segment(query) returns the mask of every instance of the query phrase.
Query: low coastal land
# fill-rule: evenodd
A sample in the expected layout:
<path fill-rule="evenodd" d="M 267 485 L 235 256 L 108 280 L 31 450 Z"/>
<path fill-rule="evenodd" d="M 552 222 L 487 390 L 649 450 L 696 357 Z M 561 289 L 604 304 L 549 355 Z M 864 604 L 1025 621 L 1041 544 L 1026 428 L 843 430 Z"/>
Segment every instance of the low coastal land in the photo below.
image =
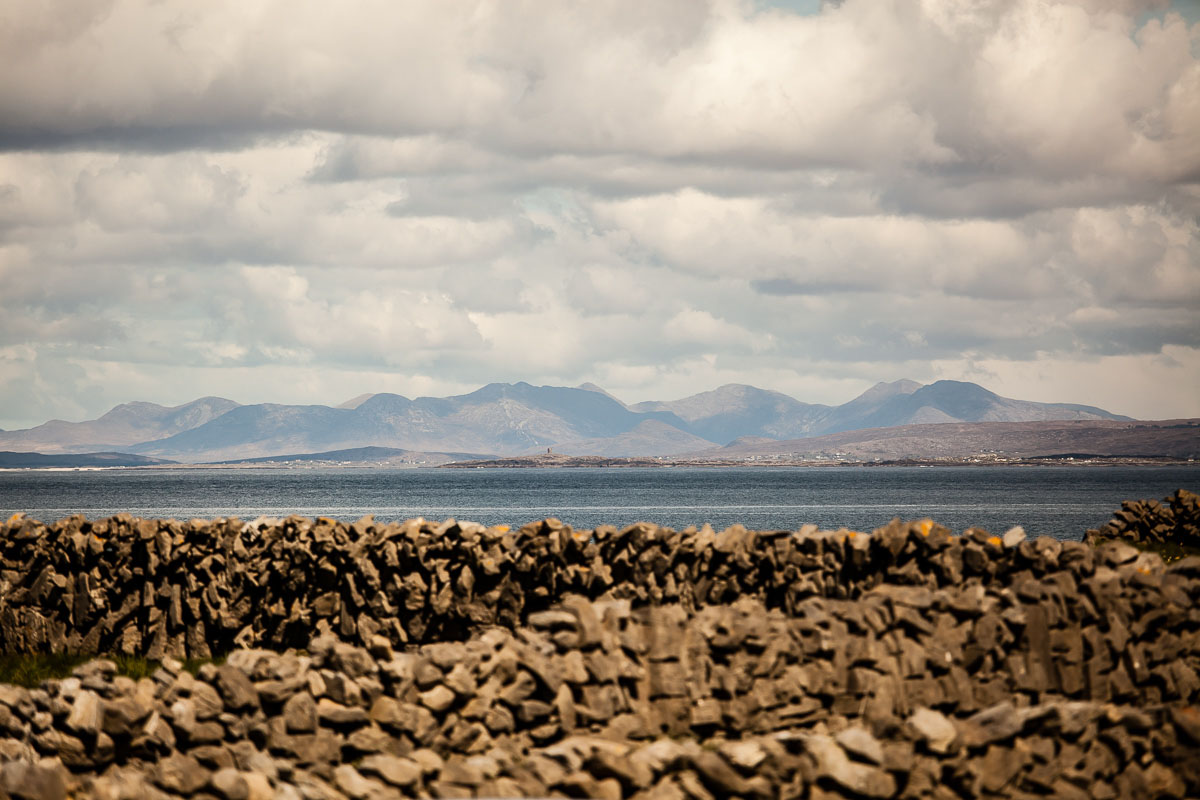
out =
<path fill-rule="evenodd" d="M 550 453 L 545 454 L 444 463 L 439 468 L 457 469 L 600 468 L 696 467 L 713 468 L 748 467 L 814 467 L 965 466 L 1042 466 L 1061 465 L 1084 466 L 1144 466 L 1197 464 L 1195 460 L 1164 457 L 1105 456 L 1081 454 L 1026 458 L 997 456 L 989 454 L 965 457 L 921 458 L 905 458 L 863 461 L 846 459 L 807 459 L 782 456 L 760 456 L 741 459 L 706 459 L 702 458 L 570 456 Z"/>
<path fill-rule="evenodd" d="M 1166 500 L 1126 503 L 1109 524 L 1074 542 L 1026 538 L 1023 530 L 951 532 L 931 521 L 893 522 L 876 530 L 673 530 L 649 524 L 581 531 L 548 519 L 513 530 L 462 522 L 344 523 L 322 518 L 190 521 L 73 517 L 48 525 L 16 515 L 0 528 L 0 649 L 12 655 L 60 652 L 101 655 L 33 688 L 0 685 L 0 793 L 23 798 L 95 797 L 342 798 L 509 796 L 658 797 L 1188 797 L 1200 795 L 1200 519 L 1200 497 L 1182 490 Z M 149 675 L 121 675 L 128 658 L 150 659 Z"/>
<path fill-rule="evenodd" d="M 743 436 L 721 445 L 694 438 L 685 442 L 657 436 L 649 422 L 612 440 L 541 439 L 542 444 L 516 444 L 497 450 L 468 450 L 452 439 L 425 442 L 420 450 L 385 444 L 376 439 L 339 449 L 304 452 L 284 448 L 274 438 L 246 440 L 220 446 L 210 443 L 190 451 L 177 452 L 159 443 L 144 443 L 136 454 L 117 450 L 38 453 L 0 450 L 0 469 L 125 467 L 229 469 L 302 468 L 557 467 L 708 467 L 868 465 L 1010 465 L 1063 464 L 1151 465 L 1196 463 L 1200 455 L 1200 419 L 1152 421 L 1110 420 L 1070 420 L 917 424 L 855 430 L 796 439 Z"/>

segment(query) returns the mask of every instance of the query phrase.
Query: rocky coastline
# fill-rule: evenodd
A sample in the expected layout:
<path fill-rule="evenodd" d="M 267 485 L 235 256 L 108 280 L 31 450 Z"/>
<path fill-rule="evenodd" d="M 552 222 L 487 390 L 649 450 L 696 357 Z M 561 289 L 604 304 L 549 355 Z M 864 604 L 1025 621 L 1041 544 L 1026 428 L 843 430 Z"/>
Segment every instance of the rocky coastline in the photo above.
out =
<path fill-rule="evenodd" d="M 1196 495 L 1181 491 L 1165 501 L 1127 503 L 1110 524 L 1075 543 L 971 529 L 958 536 L 928 520 L 892 523 L 874 531 L 671 530 L 648 524 L 581 531 L 548 519 L 513 530 L 454 521 L 213 520 L 67 519 L 49 525 L 17 516 L 0 527 L 0 652 L 96 654 L 67 677 L 27 688 L 0 684 L 0 796 L 28 798 L 89 797 L 341 798 L 432 797 L 846 798 L 861 797 L 1200 797 L 1200 557 L 1185 554 L 1200 521 Z M 138 681 L 119 674 L 111 654 L 143 655 L 162 665 Z M 1154 549 L 1167 541 L 1185 543 L 1168 563 Z M 215 659 L 190 672 L 183 659 Z"/>

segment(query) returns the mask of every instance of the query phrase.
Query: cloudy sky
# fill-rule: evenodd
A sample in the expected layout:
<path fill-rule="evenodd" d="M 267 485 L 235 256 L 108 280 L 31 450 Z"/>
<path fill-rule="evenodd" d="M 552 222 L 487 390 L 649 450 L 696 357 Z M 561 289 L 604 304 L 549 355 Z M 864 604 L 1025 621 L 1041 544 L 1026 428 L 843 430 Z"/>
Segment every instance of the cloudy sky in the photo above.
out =
<path fill-rule="evenodd" d="M 1200 416 L 1200 8 L 1194 0 L 851 0 L 845 2 L 714 0 L 308 2 L 304 0 L 48 0 L 0 4 L 0 428 L 95 416 L 116 403 L 140 398 L 171 405 L 212 393 L 243 402 L 338 402 L 367 391 L 447 395 L 499 380 L 570 385 L 593 380 L 627 401 L 675 398 L 734 381 L 780 390 L 810 402 L 842 403 L 880 379 L 969 379 L 1019 399 L 1085 402 L 1144 418 Z"/>

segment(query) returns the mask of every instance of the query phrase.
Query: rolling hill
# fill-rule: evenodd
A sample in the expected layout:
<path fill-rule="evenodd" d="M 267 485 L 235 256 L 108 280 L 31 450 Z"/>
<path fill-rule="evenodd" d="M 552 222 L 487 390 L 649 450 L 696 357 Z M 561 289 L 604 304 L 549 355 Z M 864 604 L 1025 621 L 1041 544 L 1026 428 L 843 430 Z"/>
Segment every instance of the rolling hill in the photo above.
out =
<path fill-rule="evenodd" d="M 1092 406 L 1022 401 L 1003 397 L 973 383 L 941 381 L 925 386 L 911 381 L 880 383 L 843 405 L 807 404 L 784 394 L 745 385 L 729 385 L 673 401 L 653 401 L 627 405 L 591 383 L 575 388 L 493 383 L 465 395 L 411 398 L 389 393 L 361 395 L 337 406 L 269 404 L 242 405 L 211 396 L 172 409 L 148 403 L 126 403 L 95 420 L 76 423 L 53 421 L 28 430 L 0 432 L 0 449 L 61 453 L 115 450 L 143 456 L 192 462 L 212 462 L 374 447 L 394 448 L 427 453 L 489 453 L 510 455 L 541 452 L 546 448 L 573 455 L 634 456 L 674 455 L 720 448 L 738 442 L 797 440 L 855 430 L 929 423 L 1024 422 L 1051 420 L 1128 420 Z"/>
<path fill-rule="evenodd" d="M 147 402 L 132 402 L 119 405 L 97 419 L 83 422 L 52 420 L 31 429 L 0 432 L 0 448 L 22 452 L 65 453 L 81 453 L 108 450 L 122 450 L 131 445 L 164 438 L 197 427 L 221 416 L 239 406 L 236 402 L 218 397 L 204 397 L 179 406 L 167 407 Z"/>
<path fill-rule="evenodd" d="M 50 468 L 67 469 L 169 465 L 178 462 L 116 452 L 99 452 L 80 454 L 46 454 L 31 452 L 0 451 L 0 469 L 46 469 Z"/>

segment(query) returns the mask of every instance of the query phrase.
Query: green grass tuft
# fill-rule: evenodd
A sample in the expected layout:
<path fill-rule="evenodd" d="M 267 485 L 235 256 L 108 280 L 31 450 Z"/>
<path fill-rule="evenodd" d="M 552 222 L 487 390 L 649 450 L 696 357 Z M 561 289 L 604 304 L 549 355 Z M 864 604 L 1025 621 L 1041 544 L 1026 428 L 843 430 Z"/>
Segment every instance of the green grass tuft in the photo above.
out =
<path fill-rule="evenodd" d="M 9 684 L 35 689 L 47 680 L 68 678 L 75 667 L 94 659 L 105 658 L 115 662 L 118 674 L 136 680 L 153 675 L 161 666 L 161 662 L 138 656 L 119 654 L 99 654 L 94 656 L 66 653 L 47 654 L 0 654 L 0 684 Z M 223 655 L 216 658 L 198 658 L 188 659 L 183 662 L 183 668 L 194 676 L 204 664 L 223 664 L 226 659 Z"/>
<path fill-rule="evenodd" d="M 149 677 L 162 665 L 157 661 L 152 661 L 140 656 L 124 655 L 109 656 L 117 666 L 117 674 L 125 676 L 137 681 L 144 677 Z"/>
<path fill-rule="evenodd" d="M 203 665 L 210 663 L 219 666 L 225 663 L 226 655 L 222 655 L 210 658 L 190 658 L 183 661 L 183 669 L 195 676 Z"/>
<path fill-rule="evenodd" d="M 0 655 L 0 683 L 11 684 L 34 689 L 47 679 L 62 679 L 70 676 L 72 670 L 77 666 L 88 661 L 92 657 L 73 654 L 57 653 L 55 654 L 8 654 Z"/>

